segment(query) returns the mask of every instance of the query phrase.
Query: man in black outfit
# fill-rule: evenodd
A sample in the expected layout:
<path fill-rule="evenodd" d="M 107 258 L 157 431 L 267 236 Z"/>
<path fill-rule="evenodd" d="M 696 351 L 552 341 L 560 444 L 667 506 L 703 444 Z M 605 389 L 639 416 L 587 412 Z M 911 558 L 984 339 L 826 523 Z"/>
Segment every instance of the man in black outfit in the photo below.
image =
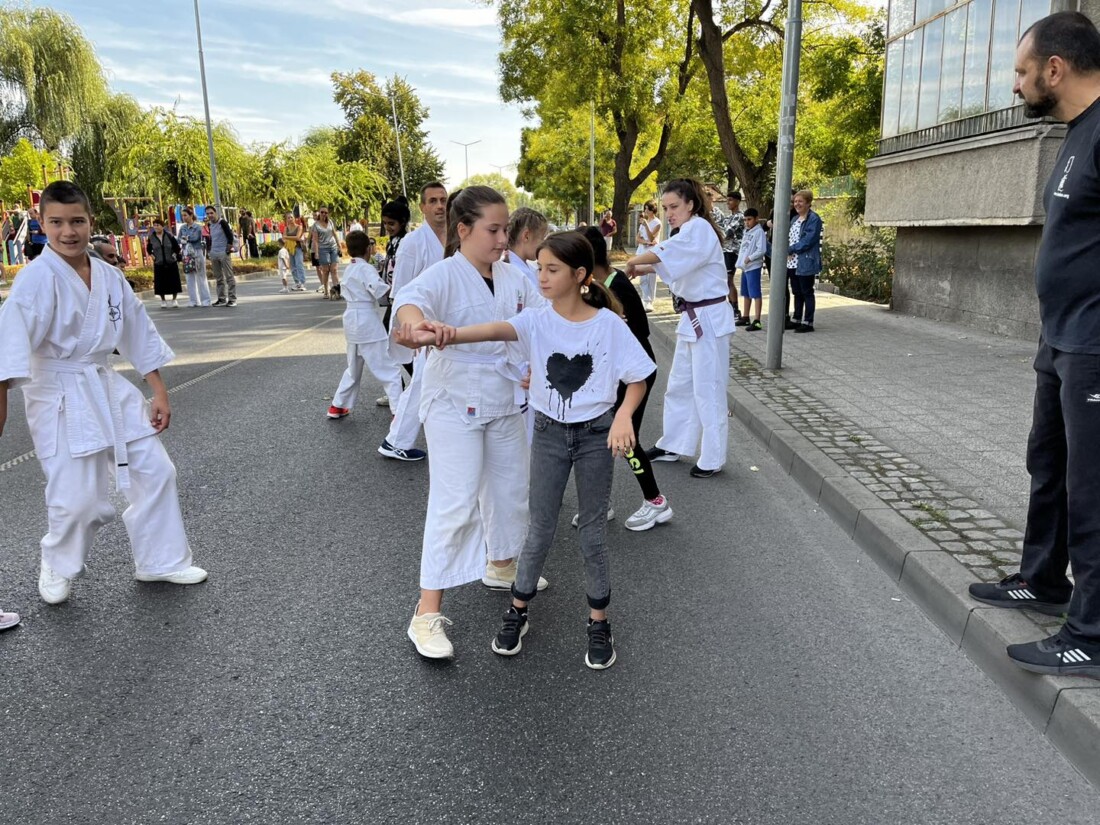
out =
<path fill-rule="evenodd" d="M 1056 635 L 1036 642 L 1008 646 L 1008 656 L 1024 669 L 1043 674 L 1100 677 L 1100 282 L 1097 278 L 1100 239 L 1100 33 L 1087 16 L 1077 12 L 1059 12 L 1036 22 L 1022 37 L 1017 50 L 1014 93 L 1022 97 L 1028 117 L 1049 116 L 1068 125 L 1065 140 L 1044 193 L 1046 223 L 1035 269 L 1042 331 L 1034 367 L 1037 375 L 1032 428 L 1027 447 L 1027 465 L 1032 478 L 1021 571 L 996 584 L 971 584 L 970 595 L 978 601 L 1000 607 L 1031 609 L 1050 615 L 1068 614 L 1063 626 Z M 1067 564 L 1072 568 L 1074 583 L 1066 577 Z"/>

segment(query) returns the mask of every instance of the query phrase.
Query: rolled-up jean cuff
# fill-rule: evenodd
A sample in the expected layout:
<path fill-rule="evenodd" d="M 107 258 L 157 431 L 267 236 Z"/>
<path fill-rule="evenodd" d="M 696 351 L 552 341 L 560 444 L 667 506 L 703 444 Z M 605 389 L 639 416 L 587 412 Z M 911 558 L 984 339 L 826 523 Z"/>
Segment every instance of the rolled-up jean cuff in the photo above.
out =
<path fill-rule="evenodd" d="M 610 591 L 604 596 L 598 599 L 587 595 L 588 604 L 591 609 L 598 610 L 604 610 L 609 604 L 611 595 Z M 517 597 L 522 599 L 522 597 Z"/>
<path fill-rule="evenodd" d="M 514 582 L 511 588 L 511 594 L 514 599 L 525 602 L 529 602 L 533 600 L 537 594 L 537 588 L 529 594 L 519 593 Z"/>

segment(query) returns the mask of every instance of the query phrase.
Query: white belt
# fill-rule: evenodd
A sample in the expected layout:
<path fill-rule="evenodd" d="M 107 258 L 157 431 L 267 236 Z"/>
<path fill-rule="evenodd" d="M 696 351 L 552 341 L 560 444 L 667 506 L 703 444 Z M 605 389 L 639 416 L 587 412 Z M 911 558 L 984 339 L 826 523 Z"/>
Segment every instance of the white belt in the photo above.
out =
<path fill-rule="evenodd" d="M 514 403 L 521 406 L 527 403 L 526 394 L 520 383 L 525 377 L 518 366 L 509 361 L 506 356 L 499 356 L 463 351 L 452 348 L 434 350 L 440 358 L 460 363 L 485 365 L 490 367 L 497 373 L 515 384 L 514 393 Z"/>
<path fill-rule="evenodd" d="M 116 490 L 129 489 L 130 481 L 128 466 L 128 456 L 120 400 L 112 389 L 112 383 L 109 371 L 113 371 L 107 357 L 94 361 L 74 361 L 62 359 L 34 358 L 32 362 L 32 372 L 46 371 L 63 374 L 83 375 L 89 384 L 97 402 L 110 412 L 116 467 Z M 106 379 L 106 391 L 100 378 L 101 373 Z"/>

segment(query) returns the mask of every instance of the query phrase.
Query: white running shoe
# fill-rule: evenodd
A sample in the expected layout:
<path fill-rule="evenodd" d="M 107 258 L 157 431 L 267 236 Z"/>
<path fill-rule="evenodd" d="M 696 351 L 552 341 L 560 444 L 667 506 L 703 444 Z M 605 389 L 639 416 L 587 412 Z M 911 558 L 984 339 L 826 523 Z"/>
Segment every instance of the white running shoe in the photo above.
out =
<path fill-rule="evenodd" d="M 644 499 L 642 506 L 626 520 L 625 527 L 632 531 L 645 531 L 658 524 L 667 523 L 674 515 L 667 498 L 661 496 L 659 505 Z"/>
<path fill-rule="evenodd" d="M 38 587 L 41 598 L 49 604 L 59 604 L 65 602 L 70 597 L 72 580 L 56 573 L 43 561 L 41 565 Z"/>
<path fill-rule="evenodd" d="M 207 571 L 196 566 L 191 566 L 183 570 L 165 574 L 148 574 L 135 572 L 135 580 L 145 582 L 164 582 L 182 585 L 189 585 L 201 583 L 207 579 L 208 575 Z"/>
<path fill-rule="evenodd" d="M 493 590 L 510 590 L 515 581 L 518 569 L 518 561 L 514 558 L 509 565 L 501 567 L 496 565 L 491 561 L 487 562 L 485 575 L 482 580 L 483 585 Z M 537 585 L 537 591 L 544 591 L 548 586 L 548 581 L 540 575 Z"/>
<path fill-rule="evenodd" d="M 445 626 L 453 625 L 453 622 L 440 613 L 429 613 L 417 615 L 415 611 L 407 631 L 408 637 L 413 643 L 418 653 L 425 658 L 434 659 L 453 658 L 454 654 L 453 646 L 446 634 Z"/>
<path fill-rule="evenodd" d="M 5 612 L 0 609 L 0 630 L 5 630 L 14 627 L 20 623 L 21 619 L 18 613 L 10 612 Z"/>
<path fill-rule="evenodd" d="M 609 506 L 607 513 L 607 521 L 612 521 L 615 517 L 615 512 L 613 508 Z M 578 528 L 579 524 L 579 513 L 575 514 L 571 522 L 571 526 L 574 528 Z"/>
<path fill-rule="evenodd" d="M 389 407 L 390 403 L 389 399 L 386 395 L 381 397 L 377 398 L 375 402 L 377 406 L 382 407 Z"/>

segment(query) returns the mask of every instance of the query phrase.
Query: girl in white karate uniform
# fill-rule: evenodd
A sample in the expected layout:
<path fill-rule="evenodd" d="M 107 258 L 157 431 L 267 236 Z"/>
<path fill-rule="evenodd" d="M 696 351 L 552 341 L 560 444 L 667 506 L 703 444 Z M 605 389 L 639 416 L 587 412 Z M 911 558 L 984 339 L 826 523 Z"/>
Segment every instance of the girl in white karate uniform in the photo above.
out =
<path fill-rule="evenodd" d="M 536 288 L 538 287 L 538 276 L 536 270 L 527 261 L 534 261 L 539 246 L 546 237 L 548 230 L 548 221 L 542 213 L 528 207 L 521 207 L 510 215 L 508 231 L 508 249 L 507 260 L 524 273 Z"/>
<path fill-rule="evenodd" d="M 657 215 L 657 205 L 652 201 L 648 201 L 644 204 L 641 218 L 638 224 L 638 238 L 639 244 L 636 251 L 637 256 L 653 250 L 658 242 L 661 234 L 661 223 Z M 643 306 L 646 312 L 652 311 L 654 307 L 657 275 L 655 271 L 641 275 L 640 285 Z"/>
<path fill-rule="evenodd" d="M 528 452 L 521 408 L 524 401 L 519 362 L 506 345 L 495 341 L 430 351 L 425 364 L 420 411 L 429 452 L 429 494 L 421 556 L 420 601 L 407 631 L 419 654 L 428 658 L 450 658 L 454 651 L 444 627 L 452 622 L 442 614 L 443 591 L 479 579 L 490 588 L 510 589 L 516 574 L 515 558 L 523 546 L 527 523 Z M 503 196 L 489 187 L 473 186 L 454 194 L 449 208 L 447 256 L 404 287 L 395 299 L 395 337 L 399 343 L 415 347 L 414 328 L 428 319 L 456 326 L 507 320 L 529 306 L 545 302 L 522 272 L 500 260 L 507 246 L 508 210 Z"/>
<path fill-rule="evenodd" d="M 735 316 L 728 300 L 728 286 L 720 233 L 708 216 L 706 195 L 700 183 L 693 179 L 675 179 L 666 185 L 661 199 L 669 225 L 678 233 L 626 262 L 630 277 L 640 274 L 639 267 L 652 266 L 674 293 L 684 301 L 684 308 L 677 330 L 676 348 L 664 398 L 663 435 L 647 454 L 652 461 L 676 461 L 680 455 L 699 455 L 690 475 L 702 479 L 719 473 L 726 460 L 728 440 L 728 407 L 726 393 L 729 380 L 729 337 L 735 331 Z"/>

